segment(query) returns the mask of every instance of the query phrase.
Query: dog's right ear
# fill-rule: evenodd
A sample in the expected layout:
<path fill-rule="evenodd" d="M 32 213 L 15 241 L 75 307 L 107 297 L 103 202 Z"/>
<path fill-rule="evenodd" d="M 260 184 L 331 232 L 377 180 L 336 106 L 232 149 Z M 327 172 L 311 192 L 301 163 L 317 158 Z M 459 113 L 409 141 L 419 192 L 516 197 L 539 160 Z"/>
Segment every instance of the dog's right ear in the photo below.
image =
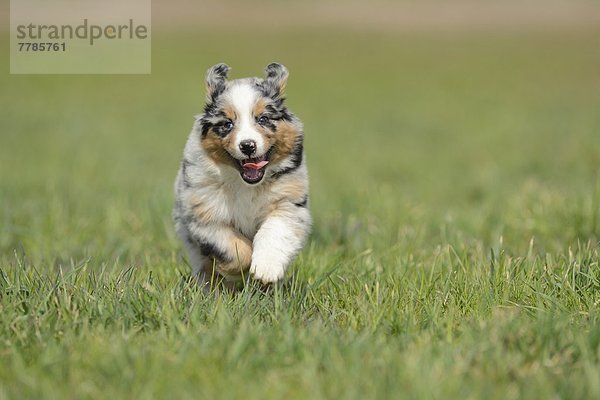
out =
<path fill-rule="evenodd" d="M 229 66 L 223 63 L 220 63 L 213 66 L 207 70 L 205 78 L 206 84 L 207 99 L 212 101 L 224 90 L 228 72 L 231 68 Z"/>

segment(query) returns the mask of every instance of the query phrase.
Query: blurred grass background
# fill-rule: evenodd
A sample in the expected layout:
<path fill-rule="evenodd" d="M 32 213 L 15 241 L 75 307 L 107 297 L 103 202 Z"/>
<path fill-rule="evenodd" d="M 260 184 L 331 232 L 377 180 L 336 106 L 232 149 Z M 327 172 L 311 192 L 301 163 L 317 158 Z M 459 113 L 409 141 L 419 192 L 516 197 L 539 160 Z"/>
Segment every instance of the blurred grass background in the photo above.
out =
<path fill-rule="evenodd" d="M 182 397 L 246 396 L 253 397 L 395 397 L 400 392 L 409 397 L 511 398 L 586 397 L 599 394 L 600 350 L 598 250 L 600 219 L 600 14 L 597 2 L 460 3 L 329 2 L 197 3 L 155 3 L 151 76 L 8 76 L 8 60 L 3 59 L 0 77 L 0 290 L 0 397 L 159 397 L 174 393 Z M 230 64 L 232 78 L 259 75 L 272 60 L 284 63 L 289 68 L 288 106 L 304 120 L 311 185 L 311 207 L 315 221 L 312 240 L 292 270 L 287 292 L 266 296 L 250 291 L 232 299 L 207 297 L 180 283 L 189 270 L 171 225 L 172 184 L 193 116 L 203 109 L 203 72 L 218 61 Z M 3 58 L 9 53 L 6 34 L 0 42 Z"/>

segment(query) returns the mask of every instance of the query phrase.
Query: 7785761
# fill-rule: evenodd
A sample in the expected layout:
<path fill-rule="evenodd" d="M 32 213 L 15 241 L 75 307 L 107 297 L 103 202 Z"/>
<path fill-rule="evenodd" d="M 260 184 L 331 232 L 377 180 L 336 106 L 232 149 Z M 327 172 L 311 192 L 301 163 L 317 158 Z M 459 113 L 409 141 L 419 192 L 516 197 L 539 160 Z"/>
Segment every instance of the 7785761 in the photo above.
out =
<path fill-rule="evenodd" d="M 59 42 L 52 43 L 54 42 L 40 42 L 42 43 L 34 42 L 19 42 L 17 44 L 21 53 L 22 51 L 29 52 L 31 51 L 36 52 L 52 51 L 56 52 L 61 51 L 66 51 L 66 42 L 57 43 Z"/>

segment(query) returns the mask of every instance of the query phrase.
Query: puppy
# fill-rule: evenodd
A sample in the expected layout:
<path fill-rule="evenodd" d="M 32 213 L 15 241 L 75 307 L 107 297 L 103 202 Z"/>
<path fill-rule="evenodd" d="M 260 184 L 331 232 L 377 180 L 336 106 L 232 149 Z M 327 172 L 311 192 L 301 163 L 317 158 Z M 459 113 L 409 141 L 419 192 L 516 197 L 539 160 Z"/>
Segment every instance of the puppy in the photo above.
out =
<path fill-rule="evenodd" d="M 183 159 L 175 181 L 175 205 L 173 213 L 176 230 L 188 253 L 193 272 L 206 288 L 220 279 L 227 287 L 248 273 L 265 284 L 274 283 L 282 279 L 286 270 L 303 246 L 309 234 L 312 222 L 308 207 L 308 175 L 303 152 L 303 129 L 301 121 L 286 107 L 283 91 L 288 77 L 288 71 L 282 64 L 272 63 L 266 67 L 266 77 L 227 80 L 229 67 L 223 63 L 213 66 L 206 73 L 206 103 L 203 113 L 197 117 L 184 149 Z"/>

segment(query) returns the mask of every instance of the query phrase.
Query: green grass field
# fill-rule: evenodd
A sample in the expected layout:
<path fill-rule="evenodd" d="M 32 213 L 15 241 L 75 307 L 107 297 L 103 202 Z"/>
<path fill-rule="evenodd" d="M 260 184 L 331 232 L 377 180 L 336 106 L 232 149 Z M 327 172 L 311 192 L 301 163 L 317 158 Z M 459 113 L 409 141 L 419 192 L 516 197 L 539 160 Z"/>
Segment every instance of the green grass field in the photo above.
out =
<path fill-rule="evenodd" d="M 291 31 L 274 39 L 265 33 L 154 35 L 152 76 L 10 76 L 3 58 L 0 86 L 0 398 L 314 398 L 359 399 L 371 398 L 514 399 L 600 398 L 600 58 L 598 32 L 488 35 L 380 34 Z M 314 226 L 312 239 L 290 270 L 285 284 L 267 295 L 250 287 L 233 296 L 205 295 L 189 282 L 189 268 L 171 223 L 172 184 L 192 118 L 202 108 L 204 70 L 220 60 L 231 65 L 233 78 L 259 74 L 270 61 L 280 61 L 289 67 L 288 106 L 304 120 Z M 8 42 L 0 43 L 5 58 Z"/>

